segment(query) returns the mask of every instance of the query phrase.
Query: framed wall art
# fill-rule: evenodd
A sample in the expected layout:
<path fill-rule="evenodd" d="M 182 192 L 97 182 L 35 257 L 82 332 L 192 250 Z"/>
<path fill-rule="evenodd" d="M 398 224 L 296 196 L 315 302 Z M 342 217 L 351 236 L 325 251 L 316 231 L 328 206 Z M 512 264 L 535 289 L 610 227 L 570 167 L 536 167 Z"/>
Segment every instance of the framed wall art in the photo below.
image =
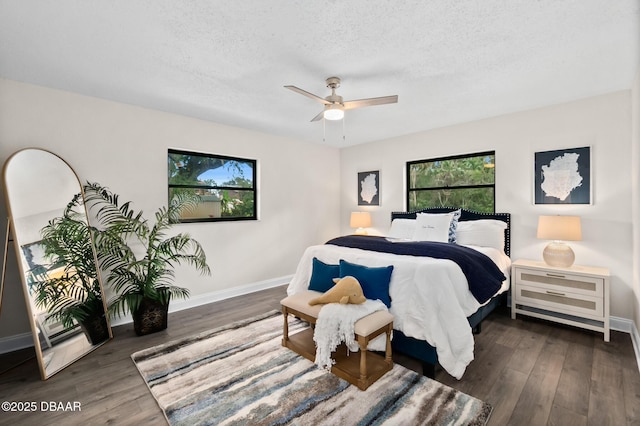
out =
<path fill-rule="evenodd" d="M 535 152 L 534 157 L 534 204 L 592 204 L 591 162 L 590 147 L 581 147 L 541 152 Z"/>
<path fill-rule="evenodd" d="M 358 172 L 358 186 L 357 188 L 358 200 L 358 206 L 379 206 L 380 194 L 380 171 L 370 171 L 368 172 Z"/>

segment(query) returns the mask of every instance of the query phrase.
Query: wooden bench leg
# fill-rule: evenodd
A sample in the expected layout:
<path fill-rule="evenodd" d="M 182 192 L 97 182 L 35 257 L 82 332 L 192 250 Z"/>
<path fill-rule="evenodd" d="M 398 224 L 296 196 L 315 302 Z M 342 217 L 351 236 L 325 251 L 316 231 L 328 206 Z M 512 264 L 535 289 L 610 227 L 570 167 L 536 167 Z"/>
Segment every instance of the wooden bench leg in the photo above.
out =
<path fill-rule="evenodd" d="M 391 323 L 387 326 L 386 335 L 386 342 L 385 361 L 388 365 L 392 365 L 393 361 L 392 359 L 392 355 L 391 336 L 393 328 L 393 323 Z"/>
<path fill-rule="evenodd" d="M 360 355 L 360 371 L 359 386 L 358 386 L 362 391 L 368 387 L 367 368 L 367 354 L 368 340 L 366 337 L 358 335 L 358 340 Z"/>
<path fill-rule="evenodd" d="M 282 306 L 282 311 L 284 320 L 283 331 L 282 346 L 287 347 L 288 337 L 288 309 L 284 306 Z"/>

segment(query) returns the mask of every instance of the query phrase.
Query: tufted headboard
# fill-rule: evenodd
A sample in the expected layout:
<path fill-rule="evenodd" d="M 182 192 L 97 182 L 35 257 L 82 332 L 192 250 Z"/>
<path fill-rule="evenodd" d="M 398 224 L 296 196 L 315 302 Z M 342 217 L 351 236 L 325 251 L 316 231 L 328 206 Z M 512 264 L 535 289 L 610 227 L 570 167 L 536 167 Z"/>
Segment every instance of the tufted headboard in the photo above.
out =
<path fill-rule="evenodd" d="M 505 230 L 505 254 L 510 257 L 510 224 L 511 218 L 510 213 L 484 213 L 463 209 L 461 209 L 461 216 L 459 221 L 464 221 L 484 219 L 493 219 L 502 221 L 506 223 L 507 227 Z M 429 208 L 408 212 L 391 212 L 391 219 L 392 221 L 397 218 L 410 219 L 416 219 L 418 213 L 446 213 L 457 210 L 459 208 L 449 207 L 438 207 L 434 208 Z"/>

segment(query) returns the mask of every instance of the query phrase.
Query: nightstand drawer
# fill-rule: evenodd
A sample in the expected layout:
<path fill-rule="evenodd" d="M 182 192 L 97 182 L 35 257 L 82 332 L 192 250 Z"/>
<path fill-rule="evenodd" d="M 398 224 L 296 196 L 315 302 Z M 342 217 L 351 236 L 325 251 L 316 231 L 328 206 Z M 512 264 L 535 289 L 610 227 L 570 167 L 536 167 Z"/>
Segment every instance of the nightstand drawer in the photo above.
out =
<path fill-rule="evenodd" d="M 532 286 L 522 284 L 516 287 L 515 303 L 562 312 L 578 314 L 584 316 L 603 318 L 604 313 L 603 297 L 596 297 L 562 291 L 558 291 L 558 288 L 550 289 L 543 288 L 540 285 Z"/>
<path fill-rule="evenodd" d="M 564 293 L 571 293 L 575 295 L 584 295 L 592 297 L 603 297 L 604 280 L 601 278 L 546 271 L 540 271 L 518 268 L 516 270 L 516 281 L 524 285 L 528 285 L 553 292 Z"/>

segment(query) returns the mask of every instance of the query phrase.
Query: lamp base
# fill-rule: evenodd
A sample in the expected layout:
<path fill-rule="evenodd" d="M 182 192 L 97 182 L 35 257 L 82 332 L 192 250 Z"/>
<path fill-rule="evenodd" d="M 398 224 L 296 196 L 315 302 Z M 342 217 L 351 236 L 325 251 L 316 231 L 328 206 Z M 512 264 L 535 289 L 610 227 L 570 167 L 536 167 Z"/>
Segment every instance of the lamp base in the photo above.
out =
<path fill-rule="evenodd" d="M 354 234 L 357 235 L 368 235 L 368 233 L 366 229 L 364 228 L 357 228 L 357 229 Z"/>
<path fill-rule="evenodd" d="M 559 267 L 569 267 L 575 262 L 575 254 L 569 245 L 563 242 L 557 241 L 553 241 L 546 246 L 543 252 L 543 259 L 547 265 Z"/>

